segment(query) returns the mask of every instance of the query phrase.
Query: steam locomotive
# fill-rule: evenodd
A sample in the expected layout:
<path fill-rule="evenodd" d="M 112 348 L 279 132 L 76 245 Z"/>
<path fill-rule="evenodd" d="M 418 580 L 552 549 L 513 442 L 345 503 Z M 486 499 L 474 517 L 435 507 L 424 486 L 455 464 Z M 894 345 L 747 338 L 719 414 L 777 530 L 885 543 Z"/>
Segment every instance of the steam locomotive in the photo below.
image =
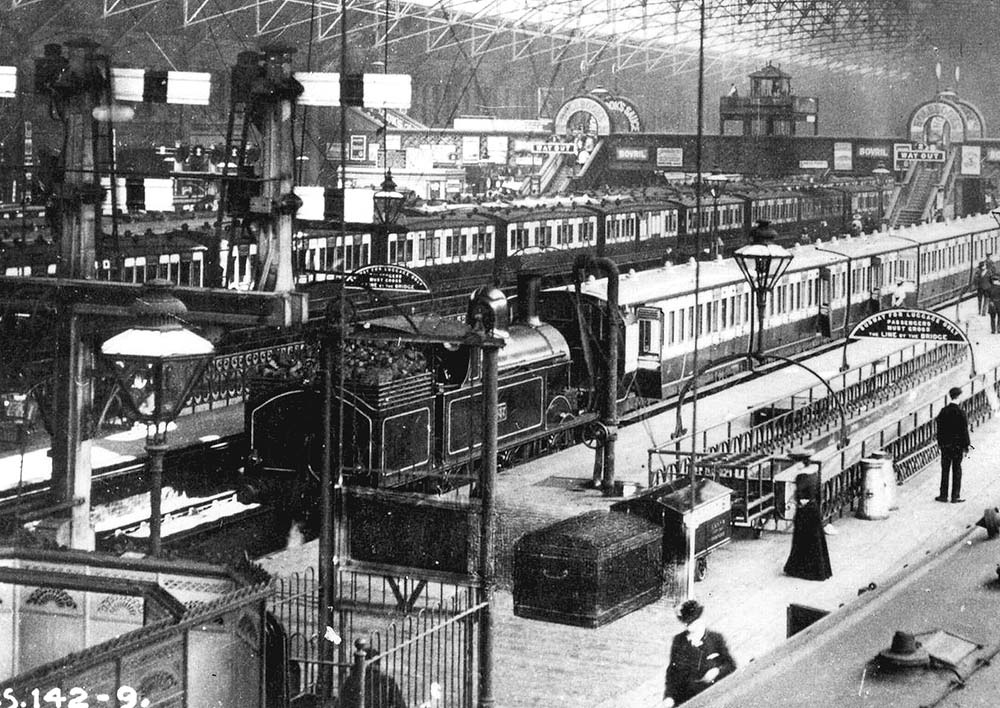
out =
<path fill-rule="evenodd" d="M 335 373 L 345 380 L 333 408 L 333 424 L 343 436 L 341 469 L 356 482 L 400 489 L 440 490 L 454 486 L 476 463 L 482 442 L 482 377 L 480 351 L 464 344 L 398 345 L 383 346 L 350 340 L 344 344 L 344 371 Z M 539 276 L 528 276 L 519 281 L 519 307 L 511 320 L 505 296 L 491 287 L 479 293 L 469 308 L 485 306 L 491 310 L 494 330 L 506 340 L 498 355 L 498 443 L 503 464 L 512 464 L 519 456 L 534 456 L 576 442 L 582 426 L 595 419 L 586 394 L 571 377 L 570 351 L 565 338 L 555 327 L 539 320 L 531 303 L 537 301 Z M 301 383 L 289 383 L 284 376 L 256 378 L 244 411 L 250 451 L 241 498 L 247 500 L 282 497 L 296 505 L 297 495 L 310 496 L 308 489 L 321 463 L 321 392 L 310 372 Z M 404 318 L 383 318 L 368 324 L 380 329 L 397 328 L 402 339 L 414 331 Z"/>

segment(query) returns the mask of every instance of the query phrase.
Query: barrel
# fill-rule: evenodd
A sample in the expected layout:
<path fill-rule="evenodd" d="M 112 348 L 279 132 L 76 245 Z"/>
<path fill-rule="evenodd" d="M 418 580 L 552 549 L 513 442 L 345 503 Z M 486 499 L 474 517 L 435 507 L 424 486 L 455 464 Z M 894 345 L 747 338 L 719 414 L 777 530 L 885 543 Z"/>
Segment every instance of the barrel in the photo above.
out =
<path fill-rule="evenodd" d="M 883 454 L 876 454 L 871 457 L 862 459 L 862 486 L 860 503 L 857 514 L 860 519 L 884 519 L 888 517 L 890 509 L 894 507 L 896 494 L 896 486 L 892 460 Z"/>

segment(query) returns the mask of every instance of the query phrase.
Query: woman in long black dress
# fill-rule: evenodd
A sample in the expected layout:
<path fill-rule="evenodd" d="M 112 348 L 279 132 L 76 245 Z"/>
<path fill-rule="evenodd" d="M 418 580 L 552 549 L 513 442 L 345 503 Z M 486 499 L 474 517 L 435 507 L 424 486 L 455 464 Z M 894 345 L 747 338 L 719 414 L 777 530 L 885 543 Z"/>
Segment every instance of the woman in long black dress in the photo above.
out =
<path fill-rule="evenodd" d="M 818 501 L 818 492 L 815 475 L 801 472 L 796 478 L 796 489 L 797 507 L 794 519 L 794 527 L 791 552 L 783 570 L 788 575 L 809 580 L 824 581 L 833 575 Z"/>

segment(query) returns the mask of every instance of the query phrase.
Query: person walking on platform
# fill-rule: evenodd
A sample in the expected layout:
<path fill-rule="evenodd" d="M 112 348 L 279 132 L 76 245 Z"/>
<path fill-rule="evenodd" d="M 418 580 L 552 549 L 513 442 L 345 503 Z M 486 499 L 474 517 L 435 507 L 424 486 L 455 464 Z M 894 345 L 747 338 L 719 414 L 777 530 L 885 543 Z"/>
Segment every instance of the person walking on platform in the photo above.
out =
<path fill-rule="evenodd" d="M 792 547 L 784 568 L 785 574 L 807 580 L 824 581 L 832 576 L 832 571 L 819 502 L 819 492 L 816 474 L 801 473 L 796 476 L 796 505 L 793 530 Z"/>
<path fill-rule="evenodd" d="M 991 299 L 991 295 L 993 287 L 992 281 L 998 274 L 996 266 L 992 259 L 992 254 L 987 254 L 986 258 L 978 265 L 975 277 L 979 310 L 980 315 L 987 315 L 987 306 Z"/>
<path fill-rule="evenodd" d="M 1000 332 L 1000 275 L 993 275 L 990 280 L 990 289 L 988 293 L 988 304 L 987 309 L 990 317 L 991 333 L 995 334 Z"/>
<path fill-rule="evenodd" d="M 941 454 L 941 471 L 940 492 L 936 500 L 942 502 L 949 502 L 949 472 L 951 484 L 950 503 L 959 503 L 965 501 L 961 497 L 962 467 L 961 462 L 970 447 L 968 420 L 966 414 L 958 404 L 963 389 L 954 386 L 949 391 L 950 402 L 941 409 L 936 418 L 936 435 Z"/>
<path fill-rule="evenodd" d="M 703 606 L 695 600 L 689 600 L 681 605 L 677 618 L 686 625 L 686 630 L 674 636 L 671 647 L 670 662 L 667 668 L 663 706 L 667 708 L 683 703 L 734 671 L 736 667 L 722 634 L 708 630 L 702 615 L 704 610 Z"/>

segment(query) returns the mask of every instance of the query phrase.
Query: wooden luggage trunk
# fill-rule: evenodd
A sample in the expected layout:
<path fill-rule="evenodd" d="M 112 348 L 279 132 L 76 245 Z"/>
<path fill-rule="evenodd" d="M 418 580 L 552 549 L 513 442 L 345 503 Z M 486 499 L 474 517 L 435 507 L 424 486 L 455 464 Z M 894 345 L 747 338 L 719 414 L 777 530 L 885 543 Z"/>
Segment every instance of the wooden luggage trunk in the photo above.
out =
<path fill-rule="evenodd" d="M 589 627 L 599 627 L 658 599 L 662 594 L 661 527 L 639 516 L 599 511 L 592 511 L 526 534 L 514 546 L 514 611 L 517 616 Z"/>

